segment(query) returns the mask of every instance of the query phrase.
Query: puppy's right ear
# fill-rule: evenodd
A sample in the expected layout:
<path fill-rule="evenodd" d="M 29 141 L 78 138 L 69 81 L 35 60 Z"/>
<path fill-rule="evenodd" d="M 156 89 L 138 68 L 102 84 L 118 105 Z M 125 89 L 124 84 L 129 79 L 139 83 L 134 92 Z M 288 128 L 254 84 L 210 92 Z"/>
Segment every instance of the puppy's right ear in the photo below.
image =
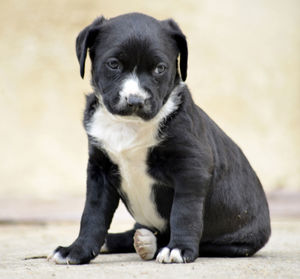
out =
<path fill-rule="evenodd" d="M 105 20 L 106 19 L 102 16 L 93 21 L 93 23 L 88 26 L 81 31 L 77 37 L 76 42 L 76 52 L 77 56 L 80 66 L 80 73 L 82 78 L 84 77 L 85 67 L 85 62 L 88 48 L 92 46 L 99 31 L 99 27 L 102 25 Z"/>

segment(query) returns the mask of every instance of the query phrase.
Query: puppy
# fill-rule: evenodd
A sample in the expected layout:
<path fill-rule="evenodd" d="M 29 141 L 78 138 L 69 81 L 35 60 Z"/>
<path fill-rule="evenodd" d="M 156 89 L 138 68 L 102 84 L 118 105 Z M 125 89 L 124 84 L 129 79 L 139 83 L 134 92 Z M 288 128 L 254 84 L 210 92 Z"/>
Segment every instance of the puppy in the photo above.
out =
<path fill-rule="evenodd" d="M 240 148 L 194 103 L 189 90 L 185 84 L 187 73 L 188 52 L 186 38 L 176 23 L 172 20 L 159 21 L 143 14 L 133 13 L 116 17 L 108 20 L 103 17 L 97 19 L 79 33 L 76 42 L 76 50 L 82 78 L 84 77 L 85 60 L 88 50 L 92 65 L 92 78 L 91 82 L 94 92 L 87 97 L 84 119 L 84 125 L 89 141 L 89 157 L 87 169 L 87 190 L 85 208 L 82 216 L 79 236 L 70 246 L 57 248 L 49 258 L 59 264 L 86 264 L 101 252 L 118 253 L 136 251 L 143 260 L 155 259 L 161 263 L 183 263 L 192 262 L 199 256 L 243 257 L 252 255 L 265 245 L 270 235 L 270 221 L 267 201 L 260 182 Z M 136 221 L 135 229 L 122 233 L 114 234 L 107 233 L 120 199 Z"/>

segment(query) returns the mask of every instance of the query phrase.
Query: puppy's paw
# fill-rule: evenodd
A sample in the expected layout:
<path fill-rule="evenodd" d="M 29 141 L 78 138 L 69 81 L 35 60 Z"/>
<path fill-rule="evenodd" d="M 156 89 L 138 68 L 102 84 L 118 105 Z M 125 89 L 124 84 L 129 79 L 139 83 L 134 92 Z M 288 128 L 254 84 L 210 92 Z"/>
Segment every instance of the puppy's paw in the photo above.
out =
<path fill-rule="evenodd" d="M 135 231 L 134 240 L 134 247 L 138 255 L 144 260 L 149 260 L 153 259 L 157 249 L 156 237 L 155 236 L 152 232 L 146 229 L 139 229 Z"/>
<path fill-rule="evenodd" d="M 184 261 L 180 250 L 176 248 L 171 250 L 167 247 L 164 247 L 159 253 L 157 256 L 156 261 L 160 263 L 183 263 Z"/>
<path fill-rule="evenodd" d="M 100 253 L 104 254 L 109 253 L 109 249 L 107 245 L 107 242 L 105 241 L 100 250 Z"/>
<path fill-rule="evenodd" d="M 48 261 L 51 261 L 57 264 L 82 264 L 89 263 L 91 259 L 95 258 L 96 257 L 98 253 L 97 253 L 92 250 L 81 247 L 83 246 L 76 245 L 72 245 L 68 247 L 62 247 L 60 246 L 54 250 L 54 252 L 47 257 Z"/>
<path fill-rule="evenodd" d="M 69 264 L 70 262 L 68 257 L 64 257 L 60 251 L 57 250 L 61 247 L 58 247 L 57 249 L 52 252 L 52 253 L 48 255 L 47 260 L 50 261 L 51 261 L 57 264 Z"/>
<path fill-rule="evenodd" d="M 169 249 L 171 248 L 165 247 L 159 252 L 159 253 L 156 258 L 156 261 L 160 263 L 186 263 L 193 262 L 196 258 L 197 257 L 193 252 L 188 250 L 184 250 L 184 251 L 177 248 Z"/>

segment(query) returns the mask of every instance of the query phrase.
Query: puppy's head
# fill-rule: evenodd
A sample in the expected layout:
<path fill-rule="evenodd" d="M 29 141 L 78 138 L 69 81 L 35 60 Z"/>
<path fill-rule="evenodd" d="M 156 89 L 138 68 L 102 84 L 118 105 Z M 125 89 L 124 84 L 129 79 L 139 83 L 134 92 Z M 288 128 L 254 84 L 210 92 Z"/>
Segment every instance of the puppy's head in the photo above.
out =
<path fill-rule="evenodd" d="M 180 78 L 185 81 L 187 73 L 187 45 L 185 37 L 176 23 L 172 20 L 159 21 L 146 15 L 134 13 L 124 15 L 107 20 L 102 17 L 97 19 L 79 33 L 76 42 L 76 51 L 80 66 L 80 74 L 84 77 L 85 62 L 88 49 L 92 65 L 92 84 L 98 94 L 100 94 L 104 104 L 111 113 L 124 116 L 135 116 L 147 120 L 152 119 L 159 111 L 176 85 L 180 82 Z M 180 62 L 178 67 L 178 57 L 180 57 Z"/>

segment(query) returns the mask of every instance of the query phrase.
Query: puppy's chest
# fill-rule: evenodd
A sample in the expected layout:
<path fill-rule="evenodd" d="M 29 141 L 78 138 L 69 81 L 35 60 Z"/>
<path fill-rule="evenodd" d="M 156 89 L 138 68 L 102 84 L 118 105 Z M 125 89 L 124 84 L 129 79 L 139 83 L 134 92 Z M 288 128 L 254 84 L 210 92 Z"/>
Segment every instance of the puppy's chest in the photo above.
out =
<path fill-rule="evenodd" d="M 147 160 L 149 148 L 158 144 L 157 137 L 158 123 L 129 121 L 125 122 L 113 117 L 98 109 L 92 119 L 89 126 L 88 132 L 101 146 L 107 153 L 112 161 L 117 164 L 120 172 L 121 180 L 121 190 L 125 195 L 131 212 L 136 221 L 147 226 L 163 230 L 165 223 L 164 219 L 158 214 L 152 191 L 152 187 L 155 182 L 153 178 L 148 175 L 147 168 Z"/>

